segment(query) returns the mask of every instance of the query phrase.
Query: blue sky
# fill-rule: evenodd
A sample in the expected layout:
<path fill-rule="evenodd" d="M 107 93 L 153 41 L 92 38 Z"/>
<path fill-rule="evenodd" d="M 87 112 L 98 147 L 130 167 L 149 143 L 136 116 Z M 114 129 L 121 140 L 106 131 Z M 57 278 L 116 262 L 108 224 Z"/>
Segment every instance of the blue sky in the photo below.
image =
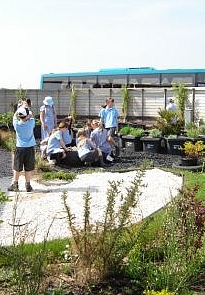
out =
<path fill-rule="evenodd" d="M 66 0 L 0 0 L 0 37 L 1 41 L 0 50 L 0 88 L 6 88 L 15 89 L 21 86 L 25 89 L 37 89 L 40 85 L 40 76 L 44 73 L 61 73 L 81 71 L 97 71 L 104 68 L 143 67 L 148 66 L 160 69 L 175 68 L 205 68 L 205 0 Z"/>

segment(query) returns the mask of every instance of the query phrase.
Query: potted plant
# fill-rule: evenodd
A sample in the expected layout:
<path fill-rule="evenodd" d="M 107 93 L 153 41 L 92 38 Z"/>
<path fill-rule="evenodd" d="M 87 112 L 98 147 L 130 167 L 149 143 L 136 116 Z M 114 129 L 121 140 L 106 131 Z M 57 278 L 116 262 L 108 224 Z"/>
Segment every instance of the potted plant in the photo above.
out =
<path fill-rule="evenodd" d="M 148 135 L 146 136 L 141 137 L 141 140 L 143 144 L 143 151 L 146 152 L 159 153 L 161 149 L 162 133 L 160 129 L 156 128 L 153 128 L 148 131 Z"/>
<path fill-rule="evenodd" d="M 203 143 L 204 142 L 199 140 L 195 142 L 190 141 L 186 141 L 183 146 L 180 147 L 180 151 L 181 149 L 184 153 L 184 156 L 181 157 L 181 165 L 184 166 L 196 166 L 199 164 L 198 161 L 201 157 L 202 158 L 205 152 L 205 144 Z"/>
<path fill-rule="evenodd" d="M 141 128 L 136 128 L 129 126 L 125 126 L 120 129 L 121 140 L 122 144 L 122 148 L 126 148 L 127 143 L 130 143 L 134 145 L 134 151 L 142 151 L 142 143 L 140 140 L 141 137 L 145 134 L 145 130 Z"/>

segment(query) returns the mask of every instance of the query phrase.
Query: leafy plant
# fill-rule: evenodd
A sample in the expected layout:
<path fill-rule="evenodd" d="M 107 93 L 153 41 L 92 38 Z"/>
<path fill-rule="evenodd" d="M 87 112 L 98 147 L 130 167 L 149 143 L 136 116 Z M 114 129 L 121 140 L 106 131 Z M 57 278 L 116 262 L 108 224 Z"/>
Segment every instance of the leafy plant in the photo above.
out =
<path fill-rule="evenodd" d="M 0 143 L 2 147 L 10 151 L 14 151 L 15 147 L 15 133 L 13 131 L 7 130 L 2 130 L 4 129 L 0 130 Z"/>
<path fill-rule="evenodd" d="M 185 87 L 183 83 L 180 83 L 173 86 L 173 90 L 174 90 L 177 101 L 177 106 L 178 110 L 177 110 L 179 118 L 183 125 L 184 127 L 185 119 L 185 110 L 186 104 L 188 100 L 188 96 L 189 92 L 188 88 Z"/>
<path fill-rule="evenodd" d="M 183 146 L 178 148 L 183 151 L 184 151 L 186 157 L 191 158 L 198 158 L 203 156 L 205 152 L 204 153 L 205 145 L 203 142 L 204 141 L 198 141 L 194 143 L 195 142 L 190 141 L 186 141 L 183 145 Z"/>
<path fill-rule="evenodd" d="M 144 295 L 176 295 L 172 292 L 170 292 L 164 289 L 160 291 L 148 290 L 143 292 Z"/>
<path fill-rule="evenodd" d="M 73 87 L 71 90 L 70 106 L 70 114 L 73 119 L 74 122 L 73 123 L 75 122 L 77 116 L 76 111 L 76 104 L 77 96 L 75 88 Z"/>
<path fill-rule="evenodd" d="M 68 173 L 62 170 L 61 171 L 53 172 L 51 171 L 43 173 L 43 179 L 46 180 L 60 179 L 63 180 L 71 180 L 71 181 L 75 179 L 76 178 L 76 174 L 72 172 L 70 172 Z"/>
<path fill-rule="evenodd" d="M 122 92 L 122 108 L 123 118 L 123 122 L 126 122 L 127 118 L 128 110 L 128 105 L 130 97 L 129 94 L 129 90 L 127 86 L 122 86 L 121 90 Z"/>
<path fill-rule="evenodd" d="M 121 128 L 120 129 L 119 133 L 121 134 L 119 135 L 123 135 L 121 136 L 130 134 L 131 127 L 128 125 L 126 126 L 125 126 Z"/>
<path fill-rule="evenodd" d="M 196 127 L 195 127 L 188 129 L 186 132 L 187 136 L 191 138 L 195 138 L 199 137 L 199 135 L 200 133 L 198 128 Z"/>
<path fill-rule="evenodd" d="M 205 124 L 203 124 L 199 126 L 199 134 L 201 135 L 205 135 Z"/>
<path fill-rule="evenodd" d="M 169 111 L 165 109 L 160 109 L 158 112 L 158 117 L 155 124 L 158 129 L 160 129 L 163 135 L 168 135 L 179 134 L 182 128 L 182 126 L 181 122 L 177 117 L 177 112 L 172 111 L 172 112 Z"/>
<path fill-rule="evenodd" d="M 144 129 L 140 128 L 136 128 L 129 126 L 125 126 L 121 128 L 120 131 L 120 135 L 131 135 L 136 137 L 140 137 L 144 135 L 145 132 Z"/>
<path fill-rule="evenodd" d="M 191 138 L 195 138 L 199 137 L 200 132 L 198 126 L 193 122 L 188 122 L 185 127 L 186 133 L 187 136 Z"/>
<path fill-rule="evenodd" d="M 7 127 L 7 129 L 10 129 L 12 125 L 13 118 L 13 114 L 15 113 L 11 112 L 5 112 L 7 113 L 0 114 L 0 124 Z"/>
<path fill-rule="evenodd" d="M 129 134 L 136 137 L 142 137 L 143 136 L 145 132 L 144 129 L 140 128 L 132 128 L 131 126 L 130 133 Z"/>
<path fill-rule="evenodd" d="M 72 235 L 71 247 L 70 251 L 72 256 L 77 258 L 73 262 L 75 281 L 83 285 L 89 283 L 95 283 L 102 279 L 106 278 L 109 273 L 118 270 L 123 261 L 135 241 L 136 243 L 137 236 L 136 231 L 134 234 L 129 227 L 131 210 L 137 205 L 138 199 L 140 192 L 139 187 L 140 187 L 143 171 L 139 171 L 134 180 L 126 192 L 125 196 L 122 195 L 120 186 L 122 182 L 110 182 L 107 192 L 107 206 L 106 206 L 102 222 L 92 223 L 90 213 L 91 198 L 88 191 L 84 196 L 84 216 L 82 229 L 75 224 L 75 219 L 67 202 L 66 203 L 67 193 L 65 192 L 62 197 L 68 218 L 68 225 Z M 122 202 L 116 212 L 115 205 L 115 201 L 121 195 Z"/>
<path fill-rule="evenodd" d="M 160 130 L 157 128 L 152 128 L 154 129 L 150 129 L 149 132 L 149 136 L 155 138 L 161 137 L 162 133 L 161 130 Z"/>

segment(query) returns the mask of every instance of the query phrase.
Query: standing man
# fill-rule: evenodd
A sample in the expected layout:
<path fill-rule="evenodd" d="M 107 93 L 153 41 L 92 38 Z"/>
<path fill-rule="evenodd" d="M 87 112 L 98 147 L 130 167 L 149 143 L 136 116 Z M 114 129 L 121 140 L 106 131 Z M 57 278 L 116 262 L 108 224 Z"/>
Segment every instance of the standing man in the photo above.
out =
<path fill-rule="evenodd" d="M 166 107 L 166 110 L 171 111 L 176 111 L 177 110 L 177 106 L 172 98 L 171 99 L 170 97 L 169 102 Z"/>
<path fill-rule="evenodd" d="M 169 102 L 166 107 L 166 110 L 173 113 L 174 115 L 177 111 L 177 106 L 172 98 L 171 99 L 170 97 Z M 172 120 L 172 124 L 176 124 L 177 122 L 177 116 L 174 116 Z"/>
<path fill-rule="evenodd" d="M 25 172 L 25 186 L 27 192 L 31 192 L 33 189 L 30 183 L 31 177 L 32 177 L 32 173 L 35 167 L 35 152 L 34 148 L 36 143 L 33 131 L 35 126 L 35 120 L 32 114 L 26 106 L 20 106 L 15 113 L 13 117 L 13 123 L 14 129 L 16 133 L 16 147 L 14 155 L 13 170 L 13 183 L 8 189 L 8 191 L 19 191 L 18 179 L 19 181 L 20 172 L 24 170 Z"/>

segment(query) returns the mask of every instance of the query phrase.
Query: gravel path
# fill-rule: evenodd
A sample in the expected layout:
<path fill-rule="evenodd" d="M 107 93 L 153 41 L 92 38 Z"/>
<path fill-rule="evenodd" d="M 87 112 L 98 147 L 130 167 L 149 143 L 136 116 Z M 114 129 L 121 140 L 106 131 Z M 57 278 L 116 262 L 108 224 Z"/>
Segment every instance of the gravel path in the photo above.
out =
<path fill-rule="evenodd" d="M 12 156 L 11 152 L 9 152 L 6 150 L 2 148 L 0 148 L 0 166 L 1 164 L 0 173 L 0 180 L 3 177 L 7 176 L 11 176 L 12 174 Z"/>
<path fill-rule="evenodd" d="M 153 161 L 153 166 L 164 167 L 171 167 L 173 161 L 178 159 L 172 156 L 154 154 L 150 155 L 142 153 L 132 154 L 128 154 L 122 153 L 120 157 L 115 164 L 102 172 L 95 172 L 91 174 L 79 174 L 75 180 L 71 182 L 59 181 L 59 180 L 41 183 L 33 180 L 31 183 L 35 191 L 31 193 L 26 193 L 24 183 L 24 175 L 20 177 L 19 184 L 20 192 L 17 194 L 13 192 L 7 192 L 7 188 L 10 184 L 12 180 L 12 165 L 11 154 L 4 150 L 0 150 L 1 168 L 0 174 L 1 178 L 0 189 L 6 192 L 11 201 L 5 203 L 0 206 L 0 219 L 4 221 L 0 226 L 0 235 L 1 239 L 0 243 L 4 245 L 12 244 L 14 238 L 16 242 L 23 237 L 26 241 L 30 241 L 38 242 L 42 241 L 49 230 L 48 239 L 68 237 L 69 233 L 67 226 L 66 215 L 62 200 L 62 194 L 65 190 L 68 195 L 67 201 L 71 208 L 72 212 L 76 218 L 77 226 L 82 224 L 84 202 L 83 201 L 83 195 L 89 190 L 92 199 L 91 204 L 91 215 L 93 220 L 102 220 L 106 204 L 106 192 L 109 185 L 109 181 L 122 181 L 120 190 L 124 194 L 134 178 L 136 174 L 134 170 L 138 164 L 146 159 Z M 137 221 L 149 215 L 163 207 L 172 198 L 177 195 L 178 191 L 182 184 L 182 178 L 169 172 L 155 168 L 147 171 L 143 179 L 142 193 L 137 206 L 133 211 L 133 221 Z M 116 206 L 119 206 L 121 199 L 119 195 L 116 201 Z M 17 206 L 15 219 L 13 207 Z"/>

